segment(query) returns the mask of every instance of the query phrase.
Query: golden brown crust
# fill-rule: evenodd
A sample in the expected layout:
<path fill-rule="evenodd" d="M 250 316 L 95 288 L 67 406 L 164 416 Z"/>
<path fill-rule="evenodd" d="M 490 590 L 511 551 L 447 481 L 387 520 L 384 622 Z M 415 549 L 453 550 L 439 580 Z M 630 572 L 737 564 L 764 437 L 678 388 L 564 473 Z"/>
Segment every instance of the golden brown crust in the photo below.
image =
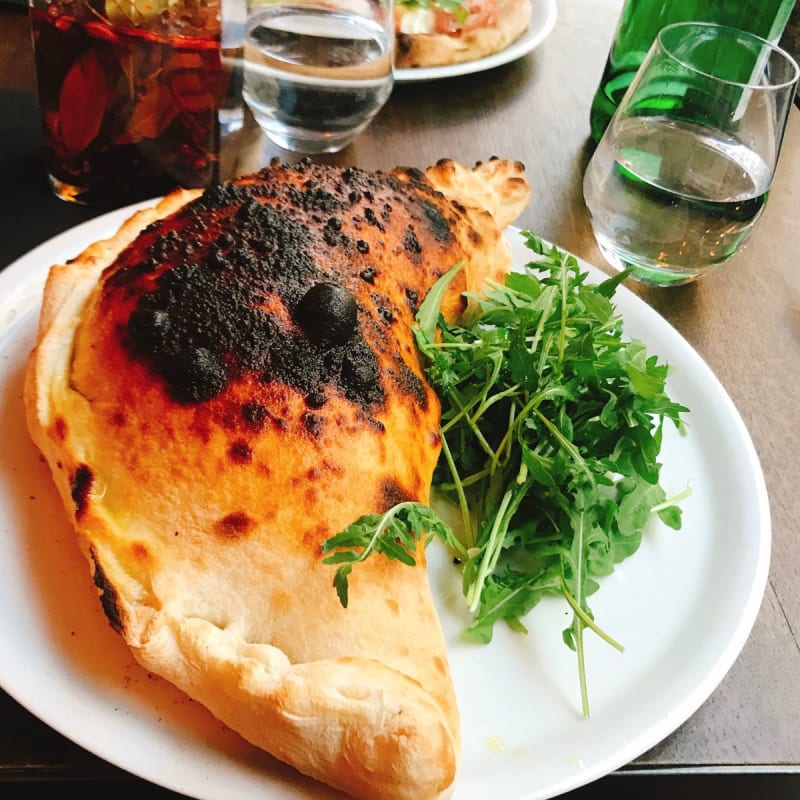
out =
<path fill-rule="evenodd" d="M 321 563 L 320 543 L 365 513 L 384 510 L 403 498 L 427 503 L 431 475 L 439 453 L 437 398 L 424 382 L 411 331 L 413 309 L 436 278 L 460 258 L 468 263 L 446 306 L 451 316 L 462 311 L 461 290 L 480 286 L 489 264 L 511 267 L 498 225 L 487 211 L 464 207 L 470 181 L 444 162 L 429 173 L 399 169 L 387 176 L 321 167 L 273 167 L 209 194 L 177 192 L 127 221 L 113 238 L 93 244 L 69 264 L 53 266 L 46 286 L 38 338 L 26 375 L 25 400 L 29 431 L 48 462 L 89 564 L 107 616 L 145 668 L 173 682 L 242 736 L 305 773 L 360 798 L 422 800 L 447 795 L 454 781 L 460 752 L 459 717 L 444 642 L 428 584 L 423 547 L 413 568 L 375 556 L 352 573 L 349 607 L 342 608 L 332 587 L 333 567 Z M 297 328 L 291 278 L 274 285 L 263 265 L 284 257 L 316 276 L 321 269 L 348 287 L 358 301 L 358 332 L 347 341 L 364 341 L 376 358 L 378 388 L 328 381 L 314 401 L 276 362 L 284 348 L 262 363 L 250 347 L 255 303 L 272 336 L 316 350 Z M 224 342 L 226 363 L 244 363 L 217 385 L 178 384 L 171 369 L 181 350 L 166 365 L 160 347 L 178 347 L 207 325 L 210 331 L 203 349 L 210 359 L 216 337 Z M 299 231 L 292 247 L 272 256 L 258 219 L 281 219 L 276 237 L 286 228 Z M 517 177 L 517 168 L 492 165 L 493 180 Z M 244 264 L 250 272 L 238 283 L 235 271 Z M 233 338 L 225 343 L 225 325 L 232 321 Z"/>
<path fill-rule="evenodd" d="M 410 69 L 452 65 L 481 59 L 501 51 L 522 36 L 528 28 L 532 11 L 529 0 L 497 0 L 497 24 L 487 27 L 482 27 L 455 34 L 396 34 L 394 61 L 396 68 Z"/>

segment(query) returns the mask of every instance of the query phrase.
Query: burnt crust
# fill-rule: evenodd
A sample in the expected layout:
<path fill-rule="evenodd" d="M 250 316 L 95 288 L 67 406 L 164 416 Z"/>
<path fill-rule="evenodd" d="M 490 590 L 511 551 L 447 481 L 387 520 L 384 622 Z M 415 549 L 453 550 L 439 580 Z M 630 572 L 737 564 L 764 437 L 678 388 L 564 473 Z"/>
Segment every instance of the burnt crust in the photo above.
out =
<path fill-rule="evenodd" d="M 202 403 L 223 394 L 231 383 L 251 378 L 263 384 L 279 382 L 309 397 L 309 407 L 321 407 L 331 393 L 341 394 L 371 416 L 384 403 L 387 389 L 379 379 L 379 358 L 391 360 L 390 374 L 406 376 L 420 369 L 393 345 L 392 324 L 400 318 L 410 325 L 415 307 L 406 298 L 418 295 L 419 272 L 454 244 L 452 225 L 460 215 L 426 179 L 422 172 L 411 168 L 384 175 L 353 168 L 342 170 L 304 161 L 290 166 L 275 162 L 252 177 L 209 189 L 171 218 L 154 222 L 119 256 L 106 281 L 102 298 L 107 313 L 114 316 L 129 357 L 145 362 L 161 380 L 173 401 L 184 404 Z M 357 323 L 350 335 L 321 336 L 303 321 L 303 304 L 310 287 L 331 283 L 354 300 Z M 409 268 L 398 299 L 396 276 L 381 275 L 374 262 L 387 252 L 387 236 L 399 235 L 398 254 L 404 254 Z M 404 378 L 396 383 L 423 404 L 428 400 L 415 381 Z M 330 263 L 341 268 L 331 274 Z"/>

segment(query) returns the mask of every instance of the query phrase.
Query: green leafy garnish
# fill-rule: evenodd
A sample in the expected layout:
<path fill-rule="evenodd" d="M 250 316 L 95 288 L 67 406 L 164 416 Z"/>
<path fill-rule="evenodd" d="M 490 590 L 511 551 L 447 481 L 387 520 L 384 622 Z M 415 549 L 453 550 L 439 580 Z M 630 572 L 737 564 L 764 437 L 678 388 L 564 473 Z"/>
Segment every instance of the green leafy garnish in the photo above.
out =
<path fill-rule="evenodd" d="M 463 25 L 466 21 L 469 15 L 467 0 L 398 0 L 398 5 L 410 8 L 428 9 L 432 7 L 438 8 L 451 14 L 458 24 Z"/>
<path fill-rule="evenodd" d="M 364 561 L 374 552 L 412 566 L 416 564 L 415 554 L 417 542 L 422 539 L 426 545 L 434 535 L 455 550 L 464 553 L 463 548 L 448 526 L 433 509 L 423 504 L 412 502 L 402 502 L 392 507 L 383 514 L 369 514 L 363 516 L 340 533 L 328 539 L 322 546 L 323 553 L 333 553 L 322 560 L 325 564 L 341 564 L 336 571 L 333 583 L 342 606 L 346 608 L 348 604 L 348 578 L 354 565 Z"/>
<path fill-rule="evenodd" d="M 596 624 L 588 600 L 615 566 L 638 551 L 647 522 L 656 515 L 673 530 L 682 527 L 679 503 L 689 491 L 668 499 L 660 483 L 660 451 L 665 420 L 683 431 L 682 415 L 689 409 L 669 399 L 665 387 L 668 369 L 637 340 L 624 339 L 621 319 L 610 300 L 626 273 L 591 285 L 576 259 L 525 231 L 526 245 L 537 257 L 520 272 L 509 274 L 503 284 L 491 283 L 484 295 L 470 297 L 477 309 L 466 322 L 450 325 L 438 313 L 444 291 L 459 266 L 444 275 L 428 294 L 417 315 L 416 341 L 427 363 L 426 376 L 441 399 L 442 452 L 432 482 L 438 498 L 457 507 L 460 519 L 457 536 L 432 516 L 410 521 L 449 544 L 461 542 L 463 595 L 474 619 L 463 635 L 474 642 L 490 643 L 495 623 L 503 621 L 517 631 L 526 632 L 522 621 L 545 596 L 560 596 L 572 609 L 572 622 L 563 632 L 563 641 L 576 652 L 583 714 L 589 716 L 583 637 L 587 627 L 617 649 L 623 648 Z M 340 552 L 347 568 L 376 551 L 408 559 L 417 529 L 402 531 L 404 517 L 392 513 L 392 528 L 377 529 L 366 517 L 326 544 L 351 549 Z M 340 568 L 336 580 L 337 593 L 346 600 L 347 572 Z"/>

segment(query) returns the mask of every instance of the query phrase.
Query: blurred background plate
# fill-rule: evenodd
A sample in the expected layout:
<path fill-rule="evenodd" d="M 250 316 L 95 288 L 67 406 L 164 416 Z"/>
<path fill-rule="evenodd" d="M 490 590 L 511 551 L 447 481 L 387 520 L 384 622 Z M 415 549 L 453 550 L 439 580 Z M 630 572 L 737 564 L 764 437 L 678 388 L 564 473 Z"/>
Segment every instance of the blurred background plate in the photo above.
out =
<path fill-rule="evenodd" d="M 401 83 L 435 80 L 485 71 L 514 61 L 529 53 L 546 39 L 555 25 L 557 17 L 556 0 L 531 0 L 532 13 L 527 32 L 513 43 L 501 51 L 485 58 L 453 65 L 424 68 L 395 69 L 395 81 Z"/>

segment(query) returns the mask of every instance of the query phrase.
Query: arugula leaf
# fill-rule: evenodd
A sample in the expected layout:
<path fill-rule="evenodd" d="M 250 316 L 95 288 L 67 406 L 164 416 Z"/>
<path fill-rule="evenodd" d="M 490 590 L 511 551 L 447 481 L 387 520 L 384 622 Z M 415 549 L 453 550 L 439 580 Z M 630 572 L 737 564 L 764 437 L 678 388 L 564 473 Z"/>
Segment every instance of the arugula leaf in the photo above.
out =
<path fill-rule="evenodd" d="M 660 483 L 660 455 L 664 424 L 668 419 L 682 433 L 686 407 L 671 400 L 665 391 L 669 369 L 639 341 L 624 339 L 622 321 L 611 300 L 626 272 L 592 286 L 575 258 L 526 231 L 525 242 L 535 258 L 501 285 L 492 282 L 482 296 L 470 296 L 478 310 L 459 325 L 446 322 L 440 312 L 442 297 L 461 265 L 454 267 L 437 282 L 420 307 L 414 332 L 429 382 L 440 397 L 442 453 L 434 473 L 433 490 L 460 513 L 459 538 L 432 510 L 417 504 L 401 504 L 382 515 L 368 515 L 326 543 L 327 563 L 340 563 L 334 582 L 342 604 L 347 605 L 347 579 L 354 564 L 377 552 L 413 565 L 413 550 L 419 538 L 436 536 L 461 557 L 463 597 L 474 619 L 462 635 L 473 642 L 490 643 L 495 625 L 502 621 L 524 634 L 523 620 L 545 596 L 562 597 L 572 610 L 572 622 L 562 633 L 563 642 L 577 653 L 583 714 L 590 715 L 582 634 L 587 628 L 618 649 L 622 648 L 596 624 L 588 600 L 601 587 L 600 580 L 639 549 L 647 524 L 656 515 L 675 531 L 681 528 L 680 502 L 690 490 L 668 500 Z"/>
<path fill-rule="evenodd" d="M 417 325 L 414 329 L 415 336 L 418 347 L 423 354 L 433 357 L 435 350 L 434 345 L 440 320 L 440 306 L 445 293 L 449 285 L 464 265 L 463 261 L 457 264 L 437 280 L 427 294 L 419 308 L 416 317 Z"/>
<path fill-rule="evenodd" d="M 464 555 L 465 551 L 448 526 L 435 511 L 426 505 L 408 501 L 397 504 L 381 514 L 370 514 L 362 516 L 343 531 L 326 540 L 322 546 L 322 553 L 332 553 L 322 560 L 324 564 L 341 564 L 335 573 L 333 583 L 342 606 L 346 608 L 349 601 L 349 576 L 354 565 L 364 561 L 373 553 L 381 553 L 388 558 L 412 566 L 416 564 L 415 554 L 417 542 L 423 539 L 426 546 L 432 536 L 436 536 L 453 550 Z"/>

